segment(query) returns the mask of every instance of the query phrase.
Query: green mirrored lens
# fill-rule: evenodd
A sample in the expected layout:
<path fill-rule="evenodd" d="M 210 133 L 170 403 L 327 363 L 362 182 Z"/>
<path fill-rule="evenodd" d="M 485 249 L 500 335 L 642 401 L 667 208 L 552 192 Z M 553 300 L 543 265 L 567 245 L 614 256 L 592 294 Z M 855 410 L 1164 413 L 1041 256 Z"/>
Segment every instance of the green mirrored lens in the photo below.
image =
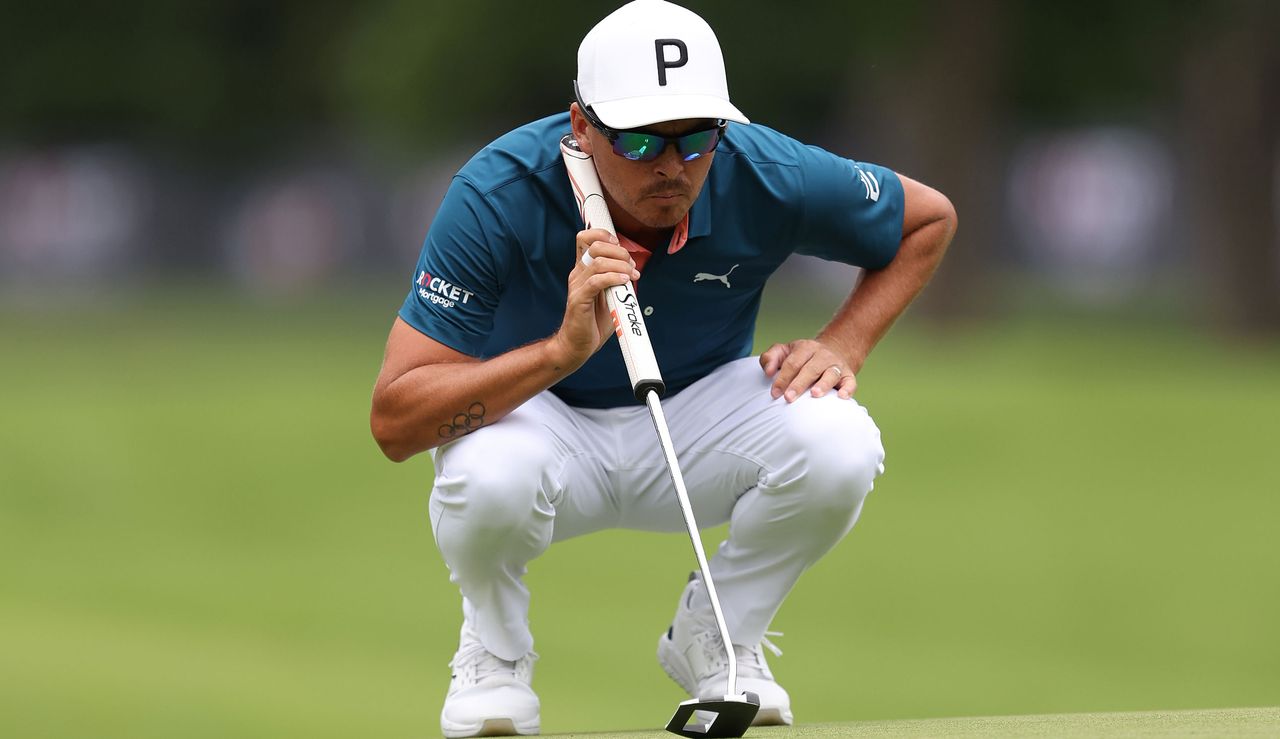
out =
<path fill-rule="evenodd" d="M 708 153 L 713 150 L 718 142 L 719 134 L 719 128 L 715 128 L 704 131 L 696 132 L 685 136 L 678 139 L 679 150 L 685 161 L 690 161 Z"/>
<path fill-rule="evenodd" d="M 665 140 L 660 137 L 647 134 L 632 132 L 620 132 L 614 143 L 615 152 L 627 159 L 634 161 L 649 161 L 656 158 L 661 152 L 665 146 Z"/>

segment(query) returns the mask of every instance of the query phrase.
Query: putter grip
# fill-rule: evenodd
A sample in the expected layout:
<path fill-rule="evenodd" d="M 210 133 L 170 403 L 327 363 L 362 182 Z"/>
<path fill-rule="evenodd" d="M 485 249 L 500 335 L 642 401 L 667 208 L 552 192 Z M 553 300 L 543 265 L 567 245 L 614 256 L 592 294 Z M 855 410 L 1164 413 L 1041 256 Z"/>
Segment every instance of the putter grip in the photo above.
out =
<path fill-rule="evenodd" d="M 633 283 L 613 286 L 606 290 L 606 299 L 634 394 L 637 400 L 643 401 L 649 390 L 655 390 L 660 397 L 666 390 L 662 379 Z M 586 228 L 603 228 L 612 234 L 616 234 L 591 157 L 581 151 L 570 135 L 561 140 L 561 150 L 571 183 Z M 590 263 L 590 256 L 584 253 L 583 262 Z"/>

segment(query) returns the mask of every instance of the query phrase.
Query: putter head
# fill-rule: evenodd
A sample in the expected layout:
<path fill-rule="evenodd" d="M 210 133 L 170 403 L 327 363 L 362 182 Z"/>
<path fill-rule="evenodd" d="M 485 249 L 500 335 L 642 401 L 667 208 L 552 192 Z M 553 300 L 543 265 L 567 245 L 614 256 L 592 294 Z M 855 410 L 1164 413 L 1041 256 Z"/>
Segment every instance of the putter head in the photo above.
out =
<path fill-rule="evenodd" d="M 737 695 L 726 696 L 722 699 L 693 699 L 682 702 L 666 727 L 667 731 L 693 739 L 731 737 L 742 737 L 751 724 L 760 707 L 759 697 L 750 691 Z"/>

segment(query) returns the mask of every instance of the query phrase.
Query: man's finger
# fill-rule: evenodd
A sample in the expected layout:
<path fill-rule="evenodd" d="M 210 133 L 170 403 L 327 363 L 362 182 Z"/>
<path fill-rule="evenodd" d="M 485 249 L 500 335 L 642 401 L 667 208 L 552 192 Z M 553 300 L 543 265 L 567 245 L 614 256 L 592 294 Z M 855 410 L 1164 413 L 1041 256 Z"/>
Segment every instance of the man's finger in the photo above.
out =
<path fill-rule="evenodd" d="M 584 231 L 577 232 L 577 235 L 574 240 L 577 245 L 577 256 L 581 257 L 586 248 L 597 241 L 602 241 L 606 243 L 618 243 L 618 238 L 602 228 L 589 228 Z"/>
<path fill-rule="evenodd" d="M 788 346 L 784 344 L 774 344 L 760 356 L 760 361 L 761 367 L 767 377 L 772 377 L 777 373 L 790 350 Z"/>
<path fill-rule="evenodd" d="M 579 257 L 579 261 L 583 266 L 588 266 L 597 259 L 614 259 L 629 262 L 634 266 L 634 261 L 629 253 L 622 246 L 601 241 L 590 243 L 587 248 Z"/>
<path fill-rule="evenodd" d="M 838 365 L 832 365 L 820 373 L 810 390 L 812 397 L 821 397 L 841 383 L 844 377 L 842 368 Z"/>
<path fill-rule="evenodd" d="M 802 394 L 813 387 L 825 373 L 829 377 L 836 377 L 835 371 L 839 368 L 816 359 L 812 359 L 801 367 L 784 391 L 784 397 L 788 403 L 793 402 Z"/>
<path fill-rule="evenodd" d="M 840 382 L 837 386 L 837 395 L 842 399 L 848 399 L 852 397 L 856 390 L 857 385 L 856 376 L 852 374 L 847 374 L 842 377 Z"/>
<path fill-rule="evenodd" d="M 580 265 L 589 263 L 596 253 L 613 245 L 619 245 L 616 237 L 603 229 L 589 229 L 578 233 L 575 241 L 576 247 L 577 261 Z M 620 250 L 625 251 L 624 247 L 618 246 Z"/>
<path fill-rule="evenodd" d="M 619 258 L 600 256 L 593 259 L 589 266 L 584 265 L 584 269 L 587 274 L 601 274 L 611 272 L 627 275 L 630 280 L 639 280 L 640 274 L 630 257 Z"/>
<path fill-rule="evenodd" d="M 771 395 L 775 399 L 789 392 L 813 355 L 813 350 L 807 343 L 799 342 L 792 342 L 788 354 L 774 378 L 771 389 Z M 790 403 L 800 392 L 804 392 L 802 388 L 786 399 Z M 814 378 L 810 377 L 804 384 L 804 388 L 808 387 Z"/>

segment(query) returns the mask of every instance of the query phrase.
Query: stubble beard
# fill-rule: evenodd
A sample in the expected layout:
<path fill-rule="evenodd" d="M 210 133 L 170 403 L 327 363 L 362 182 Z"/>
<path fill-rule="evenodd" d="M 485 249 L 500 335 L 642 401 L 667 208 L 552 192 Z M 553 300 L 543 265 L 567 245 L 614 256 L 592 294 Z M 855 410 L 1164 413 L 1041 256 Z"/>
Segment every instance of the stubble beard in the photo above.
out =
<path fill-rule="evenodd" d="M 658 210 L 653 218 L 643 219 L 637 219 L 644 225 L 649 228 L 658 229 L 668 229 L 673 228 L 681 222 L 687 213 L 687 209 L 679 208 L 670 209 L 664 208 Z"/>
<path fill-rule="evenodd" d="M 677 198 L 668 203 L 642 196 L 636 208 L 637 212 L 633 211 L 632 215 L 647 228 L 660 229 L 668 229 L 673 228 L 685 218 L 692 204 L 693 197 L 686 189 L 683 197 Z"/>

